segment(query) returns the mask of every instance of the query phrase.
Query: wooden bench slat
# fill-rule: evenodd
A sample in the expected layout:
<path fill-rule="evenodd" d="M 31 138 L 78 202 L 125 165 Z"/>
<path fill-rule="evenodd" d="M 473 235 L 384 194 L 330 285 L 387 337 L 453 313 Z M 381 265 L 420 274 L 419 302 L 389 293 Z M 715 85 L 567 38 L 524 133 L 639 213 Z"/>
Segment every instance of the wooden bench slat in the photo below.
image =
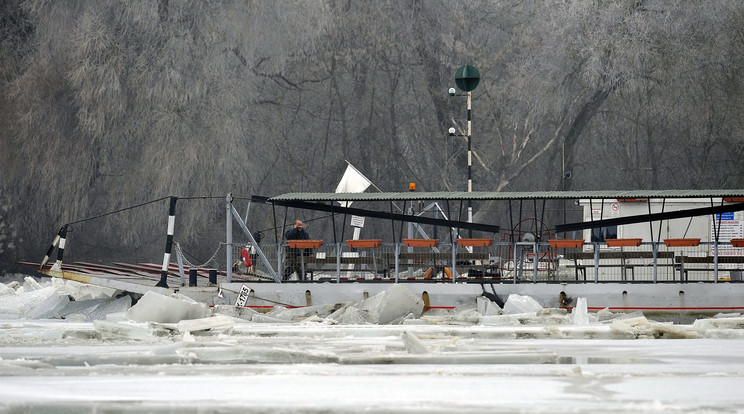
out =
<path fill-rule="evenodd" d="M 381 263 L 381 258 L 363 257 L 343 257 L 339 260 L 341 264 L 368 264 Z M 335 257 L 319 258 L 309 257 L 305 259 L 305 264 L 331 264 L 335 265 L 337 262 L 337 258 Z"/>
<path fill-rule="evenodd" d="M 701 263 L 710 264 L 714 263 L 714 256 L 675 256 L 675 263 L 682 263 L 683 259 L 685 264 L 690 263 Z M 727 263 L 732 264 L 744 263 L 744 256 L 718 256 L 718 264 Z"/>
<path fill-rule="evenodd" d="M 440 260 L 451 260 L 452 256 L 451 253 L 399 253 L 399 260 L 433 259 Z M 489 260 L 490 257 L 488 253 L 457 253 L 455 257 L 458 260 Z M 392 263 L 395 259 L 395 255 L 391 253 L 383 255 Z"/>
<path fill-rule="evenodd" d="M 647 251 L 635 251 L 631 252 L 599 252 L 599 259 L 628 259 L 649 258 L 653 258 L 653 252 Z M 594 260 L 594 252 L 568 252 L 564 257 L 571 260 Z M 674 257 L 674 252 L 666 251 L 657 252 L 657 259 L 670 259 Z"/>

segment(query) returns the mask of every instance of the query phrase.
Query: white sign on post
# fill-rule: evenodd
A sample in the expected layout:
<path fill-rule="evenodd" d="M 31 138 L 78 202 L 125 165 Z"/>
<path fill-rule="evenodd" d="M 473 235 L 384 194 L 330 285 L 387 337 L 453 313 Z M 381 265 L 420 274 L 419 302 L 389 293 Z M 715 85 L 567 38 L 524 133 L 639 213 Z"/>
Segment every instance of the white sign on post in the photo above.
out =
<path fill-rule="evenodd" d="M 712 218 L 709 226 L 710 238 L 711 242 L 716 239 L 716 232 L 718 232 L 719 240 L 722 244 L 728 242 L 732 239 L 744 238 L 744 220 L 741 212 L 728 212 L 730 213 L 717 214 Z M 744 254 L 744 248 L 730 247 L 722 247 L 719 248 L 719 256 L 738 256 Z M 718 268 L 739 268 L 739 265 L 725 264 L 720 264 Z"/>
<path fill-rule="evenodd" d="M 595 208 L 592 208 L 592 220 L 601 220 L 599 219 L 603 216 L 601 208 Z"/>
<path fill-rule="evenodd" d="M 251 288 L 244 284 L 241 287 L 240 292 L 239 292 L 236 300 L 235 307 L 245 307 L 246 304 L 249 297 L 252 292 Z"/>
<path fill-rule="evenodd" d="M 352 215 L 351 218 L 351 224 L 352 226 L 361 228 L 364 227 L 364 223 L 365 219 L 364 217 Z"/>

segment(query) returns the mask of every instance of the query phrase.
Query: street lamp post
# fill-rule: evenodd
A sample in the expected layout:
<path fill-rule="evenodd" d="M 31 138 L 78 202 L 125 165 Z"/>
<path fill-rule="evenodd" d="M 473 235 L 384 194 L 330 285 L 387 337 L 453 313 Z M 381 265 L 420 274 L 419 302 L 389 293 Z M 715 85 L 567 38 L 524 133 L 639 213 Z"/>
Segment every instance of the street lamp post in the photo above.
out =
<path fill-rule="evenodd" d="M 455 81 L 458 88 L 466 92 L 467 100 L 467 158 L 468 168 L 467 191 L 468 193 L 472 192 L 472 127 L 471 123 L 472 101 L 472 91 L 479 85 L 480 75 L 475 67 L 468 65 L 464 65 L 457 70 L 455 74 Z M 472 224 L 472 200 L 468 200 L 468 222 Z M 450 96 L 463 96 L 463 94 L 457 94 L 454 88 L 450 88 L 449 91 Z M 449 136 L 455 136 L 455 129 L 450 127 L 449 132 Z M 472 238 L 472 229 L 470 229 L 469 233 Z"/>

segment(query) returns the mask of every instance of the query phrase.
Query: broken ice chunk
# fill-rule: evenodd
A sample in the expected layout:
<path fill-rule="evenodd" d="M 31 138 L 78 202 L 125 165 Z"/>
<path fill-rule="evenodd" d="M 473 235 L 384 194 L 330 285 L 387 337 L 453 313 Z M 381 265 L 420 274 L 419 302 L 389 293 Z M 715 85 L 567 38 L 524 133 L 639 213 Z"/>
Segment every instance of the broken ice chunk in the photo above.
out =
<path fill-rule="evenodd" d="M 212 317 L 179 321 L 177 325 L 178 331 L 182 333 L 187 332 L 201 331 L 215 329 L 224 329 L 232 327 L 235 323 L 233 318 L 222 315 L 218 315 Z"/>
<path fill-rule="evenodd" d="M 494 302 L 484 296 L 476 297 L 477 310 L 480 314 L 484 316 L 497 315 L 501 313 L 501 308 Z"/>
<path fill-rule="evenodd" d="M 259 313 L 257 313 L 252 316 L 251 322 L 264 323 L 279 323 L 283 324 L 287 323 L 291 323 L 292 322 L 284 319 L 273 318 L 269 316 Z"/>
<path fill-rule="evenodd" d="M 225 315 L 250 321 L 254 315 L 258 312 L 250 308 L 245 307 L 241 308 L 230 305 L 216 305 L 212 308 L 214 314 L 218 314 Z"/>
<path fill-rule="evenodd" d="M 416 335 L 409 332 L 404 331 L 401 335 L 406 348 L 408 353 L 415 354 L 424 354 L 429 352 L 428 350 L 421 340 Z"/>
<path fill-rule="evenodd" d="M 359 309 L 368 312 L 373 323 L 386 324 L 412 312 L 416 318 L 420 317 L 423 311 L 424 304 L 422 299 L 414 294 L 402 284 L 396 284 L 385 290 L 359 303 Z"/>
<path fill-rule="evenodd" d="M 198 303 L 192 301 L 188 301 L 163 295 L 150 291 L 145 294 L 139 301 L 126 312 L 127 318 L 139 322 L 148 321 L 164 323 L 176 323 L 182 320 L 189 319 L 197 319 L 207 317 L 210 311 L 206 304 Z"/>
<path fill-rule="evenodd" d="M 27 310 L 24 316 L 29 319 L 43 319 L 60 318 L 60 312 L 69 302 L 69 296 L 54 294 L 49 296 L 40 302 L 37 303 Z"/>
<path fill-rule="evenodd" d="M 34 278 L 30 277 L 25 277 L 23 286 L 24 288 L 24 292 L 29 292 L 41 289 L 43 288 Z"/>
<path fill-rule="evenodd" d="M 273 308 L 267 315 L 275 318 L 293 321 L 302 320 L 312 316 L 316 316 L 323 318 L 329 315 L 336 310 L 337 306 L 334 304 L 328 304 L 324 305 L 320 305 L 294 308 L 290 309 L 282 306 L 274 306 Z"/>
<path fill-rule="evenodd" d="M 587 302 L 586 298 L 582 297 L 577 299 L 577 304 L 573 309 L 571 315 L 572 323 L 575 325 L 586 325 L 590 323 L 588 311 Z"/>
<path fill-rule="evenodd" d="M 536 300 L 529 296 L 524 296 L 516 294 L 510 294 L 504 306 L 503 311 L 504 314 L 515 314 L 535 312 L 541 311 L 543 308 Z"/>
<path fill-rule="evenodd" d="M 102 337 L 112 337 L 132 339 L 137 340 L 141 340 L 161 335 L 166 332 L 164 329 L 158 329 L 153 327 L 146 323 L 139 323 L 128 321 L 114 322 L 103 320 L 97 320 L 92 322 L 95 329 Z"/>
<path fill-rule="evenodd" d="M 119 313 L 126 312 L 131 306 L 132 301 L 130 296 L 126 295 L 116 299 L 107 299 L 99 306 L 92 311 L 88 317 L 88 320 L 95 320 L 106 319 L 106 316 L 113 313 Z"/>
<path fill-rule="evenodd" d="M 91 299 L 87 300 L 78 300 L 70 301 L 60 312 L 61 317 L 68 319 L 70 315 L 82 315 L 85 319 L 99 306 L 104 303 L 108 299 Z"/>

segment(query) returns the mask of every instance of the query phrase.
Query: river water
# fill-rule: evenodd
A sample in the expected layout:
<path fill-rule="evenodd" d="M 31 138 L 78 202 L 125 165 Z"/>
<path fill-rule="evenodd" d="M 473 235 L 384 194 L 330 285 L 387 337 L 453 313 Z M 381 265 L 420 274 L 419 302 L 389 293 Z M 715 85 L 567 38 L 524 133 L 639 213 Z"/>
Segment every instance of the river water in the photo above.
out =
<path fill-rule="evenodd" d="M 27 318 L 31 314 L 47 315 L 31 302 L 40 301 L 57 307 L 49 298 L 37 299 L 44 290 L 65 289 L 69 296 L 81 295 L 84 290 L 70 293 L 70 286 L 30 286 L 0 293 L 0 341 L 0 412 L 139 413 L 275 413 L 279 412 L 324 413 L 368 412 L 373 413 L 598 413 L 729 413 L 744 412 L 744 316 L 729 314 L 685 324 L 653 321 L 640 315 L 614 315 L 606 312 L 568 315 L 558 309 L 511 315 L 481 315 L 473 308 L 401 319 L 394 324 L 339 323 L 326 316 L 306 316 L 293 321 L 280 319 L 287 311 L 247 318 L 231 308 L 211 310 L 206 318 L 176 323 L 127 320 L 121 312 L 121 299 L 82 299 L 66 303 L 66 310 L 75 304 L 78 313 L 52 318 Z M 104 316 L 82 306 L 88 300 L 111 311 Z M 166 303 L 154 301 L 152 310 Z"/>

